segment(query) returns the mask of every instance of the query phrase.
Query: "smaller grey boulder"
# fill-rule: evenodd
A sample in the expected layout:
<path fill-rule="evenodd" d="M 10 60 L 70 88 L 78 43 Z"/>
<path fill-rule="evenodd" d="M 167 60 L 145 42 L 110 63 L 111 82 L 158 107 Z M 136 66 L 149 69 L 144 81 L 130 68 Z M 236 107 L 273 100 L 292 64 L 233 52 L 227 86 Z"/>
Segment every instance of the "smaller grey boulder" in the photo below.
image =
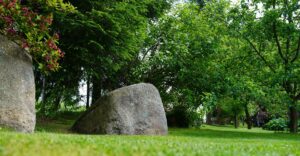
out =
<path fill-rule="evenodd" d="M 105 96 L 101 98 L 78 119 L 73 126 L 72 130 L 79 133 L 92 134 L 116 134 L 139 135 L 166 135 L 168 132 L 167 122 L 165 113 L 161 99 L 158 91 L 152 84 L 140 83 L 115 90 L 109 93 Z"/>

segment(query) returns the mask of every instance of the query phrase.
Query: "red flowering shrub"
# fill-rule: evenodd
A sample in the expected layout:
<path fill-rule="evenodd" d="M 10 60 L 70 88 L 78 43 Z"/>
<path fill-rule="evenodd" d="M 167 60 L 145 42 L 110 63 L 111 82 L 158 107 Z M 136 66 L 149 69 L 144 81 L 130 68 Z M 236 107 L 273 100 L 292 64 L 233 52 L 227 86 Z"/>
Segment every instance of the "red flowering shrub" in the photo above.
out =
<path fill-rule="evenodd" d="M 23 48 L 32 55 L 33 59 L 38 63 L 41 70 L 46 72 L 58 70 L 59 66 L 58 62 L 65 54 L 58 48 L 57 44 L 58 44 L 59 37 L 58 33 L 50 34 L 51 31 L 50 26 L 52 23 L 53 17 L 51 13 L 41 14 L 34 12 L 32 7 L 28 6 L 21 5 L 19 1 L 15 0 L 0 0 L 0 23 L 1 33 L 11 38 L 17 42 Z"/>

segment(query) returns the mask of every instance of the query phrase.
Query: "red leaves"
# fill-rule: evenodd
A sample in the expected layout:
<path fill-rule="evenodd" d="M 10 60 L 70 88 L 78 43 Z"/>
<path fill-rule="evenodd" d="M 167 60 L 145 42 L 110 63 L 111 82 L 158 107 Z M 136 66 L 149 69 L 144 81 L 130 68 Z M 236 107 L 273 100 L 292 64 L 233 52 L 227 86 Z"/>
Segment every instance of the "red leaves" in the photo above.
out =
<path fill-rule="evenodd" d="M 45 55 L 45 58 L 44 58 L 47 63 L 47 68 L 50 70 L 57 69 L 59 66 L 58 61 L 59 59 L 64 57 L 64 53 L 59 49 L 55 43 L 55 40 L 58 40 L 59 36 L 57 33 L 53 35 L 53 37 L 46 42 L 49 49 L 50 52 L 51 50 L 51 53 L 47 53 L 49 54 Z"/>
<path fill-rule="evenodd" d="M 12 1 L 8 3 L 7 8 L 9 9 L 17 7 L 16 6 L 16 4 L 17 0 L 12 0 Z"/>
<path fill-rule="evenodd" d="M 17 34 L 17 32 L 14 28 L 13 26 L 14 22 L 14 18 L 13 20 L 12 16 L 0 16 L 0 20 L 1 18 L 4 22 L 6 26 L 6 28 L 4 29 L 7 34 L 11 36 L 13 36 Z"/>
<path fill-rule="evenodd" d="M 13 16 L 5 16 L 3 17 L 2 17 L 5 23 L 6 24 L 10 26 L 12 25 L 14 21 L 12 17 Z"/>
<path fill-rule="evenodd" d="M 27 41 L 24 40 L 22 43 L 21 47 L 26 50 L 29 50 L 29 43 L 28 45 Z"/>
<path fill-rule="evenodd" d="M 23 41 L 20 42 L 20 46 L 31 54 L 36 61 L 41 65 L 41 70 L 46 72 L 50 71 L 54 71 L 58 69 L 59 65 L 58 63 L 61 58 L 64 57 L 64 53 L 58 48 L 57 43 L 59 39 L 59 35 L 56 33 L 50 36 L 50 25 L 52 24 L 53 20 L 52 14 L 41 15 L 33 11 L 28 7 L 20 5 L 20 3 L 16 0 L 0 0 L 0 21 L 4 22 L 4 27 L 0 27 L 0 29 L 4 30 L 5 35 L 12 37 L 18 41 Z"/>
<path fill-rule="evenodd" d="M 0 0 L 0 4 L 3 6 L 5 6 L 3 7 L 9 10 L 16 9 L 17 1 L 18 0 L 11 0 L 7 2 L 6 0 Z"/>
<path fill-rule="evenodd" d="M 50 40 L 47 41 L 47 45 L 50 46 L 48 47 L 54 50 L 57 50 L 58 48 L 54 42 L 54 41 L 50 39 Z"/>
<path fill-rule="evenodd" d="M 49 25 L 51 25 L 53 21 L 53 18 L 50 16 L 46 17 L 43 17 L 43 21 Z"/>
<path fill-rule="evenodd" d="M 25 16 L 29 14 L 31 12 L 28 7 L 22 7 L 21 9 L 23 12 Z"/>
<path fill-rule="evenodd" d="M 10 27 L 11 28 L 6 29 L 7 34 L 10 34 L 8 35 L 13 36 L 17 34 L 17 32 L 14 28 Z"/>

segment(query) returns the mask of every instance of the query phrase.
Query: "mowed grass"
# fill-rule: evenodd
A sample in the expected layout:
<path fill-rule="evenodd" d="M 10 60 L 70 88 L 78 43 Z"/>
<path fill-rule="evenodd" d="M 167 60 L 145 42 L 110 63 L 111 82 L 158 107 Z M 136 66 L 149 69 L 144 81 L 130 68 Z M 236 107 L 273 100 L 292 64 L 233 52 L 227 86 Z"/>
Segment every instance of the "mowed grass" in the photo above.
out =
<path fill-rule="evenodd" d="M 169 129 L 169 136 L 120 136 L 98 135 L 82 135 L 71 133 L 68 130 L 74 120 L 63 119 L 38 122 L 36 134 L 22 134 L 5 130 L 0 130 L 0 156 L 52 156 L 66 155 L 70 156 L 75 155 L 89 156 L 100 155 L 114 155 L 118 156 L 133 155 L 139 156 L 148 155 L 179 155 L 177 156 L 185 155 L 189 156 L 196 155 L 202 155 L 206 156 L 215 155 L 226 155 L 230 156 L 241 155 L 267 155 L 269 156 L 274 155 L 295 156 L 300 155 L 300 135 L 295 135 L 284 133 L 277 133 L 266 131 L 259 129 L 248 130 L 244 128 L 239 129 L 235 129 L 231 127 L 225 127 L 205 126 L 199 129 Z"/>

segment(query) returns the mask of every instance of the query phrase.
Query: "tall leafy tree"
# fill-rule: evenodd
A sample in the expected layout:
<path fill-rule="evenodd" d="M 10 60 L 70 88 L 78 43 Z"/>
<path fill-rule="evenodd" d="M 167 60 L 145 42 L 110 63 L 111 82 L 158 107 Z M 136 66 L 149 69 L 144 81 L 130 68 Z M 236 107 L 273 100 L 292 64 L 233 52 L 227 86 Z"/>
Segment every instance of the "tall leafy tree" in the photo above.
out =
<path fill-rule="evenodd" d="M 289 103 L 290 131 L 296 134 L 297 130 L 298 112 L 297 108 L 300 99 L 299 68 L 300 39 L 299 20 L 299 2 L 295 0 L 259 0 L 255 1 L 242 1 L 241 4 L 232 10 L 233 16 L 231 25 L 239 36 L 246 42 L 249 47 L 263 63 L 266 68 L 259 68 L 265 77 L 270 83 L 279 84 L 290 98 Z"/>
<path fill-rule="evenodd" d="M 61 38 L 60 46 L 65 53 L 65 56 L 61 64 L 62 69 L 45 77 L 37 72 L 36 77 L 38 93 L 40 93 L 37 98 L 44 97 L 44 106 L 48 105 L 55 110 L 59 108 L 58 104 L 63 102 L 73 104 L 80 100 L 78 90 L 80 82 L 84 80 L 89 82 L 87 95 L 92 95 L 92 103 L 102 95 L 111 90 L 131 83 L 129 77 L 130 70 L 134 61 L 143 45 L 147 30 L 147 23 L 161 15 L 170 5 L 169 1 L 163 0 L 156 1 L 152 0 L 142 1 L 137 1 L 133 0 L 127 1 L 89 0 L 87 1 L 70 1 L 78 10 L 71 14 L 65 14 L 62 12 L 55 12 L 54 27 L 60 34 Z M 87 107 L 91 104 L 88 101 Z"/>
<path fill-rule="evenodd" d="M 152 83 L 159 88 L 165 104 L 165 107 L 176 110 L 176 107 L 183 109 L 189 115 L 193 114 L 201 104 L 205 92 L 212 92 L 222 90 L 216 85 L 221 85 L 222 77 L 218 70 L 213 70 L 221 68 L 218 63 L 214 63 L 215 57 L 220 52 L 219 45 L 222 43 L 219 32 L 225 32 L 225 8 L 229 5 L 223 1 L 217 2 L 216 0 L 215 3 L 208 3 L 203 11 L 199 11 L 199 6 L 194 3 L 180 4 L 167 15 L 160 19 L 156 22 L 152 23 L 150 32 L 146 47 L 142 52 L 140 58 L 142 63 L 137 69 L 136 73 L 141 80 Z"/>

